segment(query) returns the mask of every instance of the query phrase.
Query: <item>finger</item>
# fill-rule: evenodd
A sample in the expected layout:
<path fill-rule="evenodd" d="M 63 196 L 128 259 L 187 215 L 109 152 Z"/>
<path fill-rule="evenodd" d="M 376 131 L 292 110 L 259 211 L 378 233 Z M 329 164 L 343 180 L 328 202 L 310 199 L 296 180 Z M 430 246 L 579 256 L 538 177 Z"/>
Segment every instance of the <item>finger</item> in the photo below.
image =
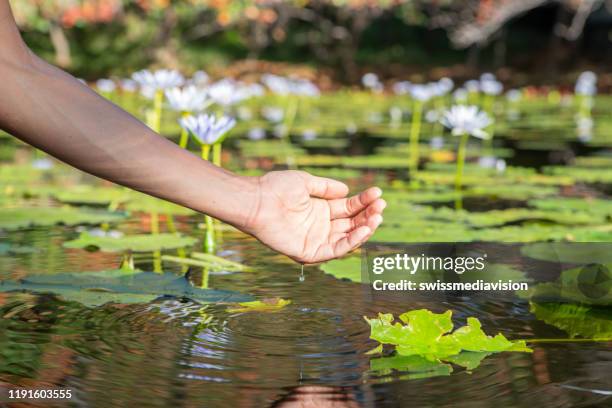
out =
<path fill-rule="evenodd" d="M 340 199 L 346 197 L 349 191 L 349 189 L 347 185 L 339 181 L 333 179 L 315 176 L 308 173 L 304 172 L 306 180 L 306 186 L 311 196 L 326 199 Z"/>
<path fill-rule="evenodd" d="M 320 262 L 339 257 L 358 247 L 360 245 L 371 236 L 372 232 L 368 226 L 362 226 L 348 233 L 336 234 L 340 236 L 336 240 L 329 243 L 322 245 L 317 251 L 313 258 L 312 262 Z"/>
<path fill-rule="evenodd" d="M 340 233 L 347 232 L 355 228 L 368 224 L 368 219 L 377 214 L 381 214 L 386 206 L 386 202 L 382 199 L 377 199 L 354 217 L 350 218 L 343 218 L 332 220 L 331 225 L 331 229 L 332 233 Z"/>
<path fill-rule="evenodd" d="M 382 195 L 381 189 L 377 187 L 372 187 L 359 194 L 347 199 L 339 199 L 330 201 L 331 219 L 346 218 L 358 213 Z"/>

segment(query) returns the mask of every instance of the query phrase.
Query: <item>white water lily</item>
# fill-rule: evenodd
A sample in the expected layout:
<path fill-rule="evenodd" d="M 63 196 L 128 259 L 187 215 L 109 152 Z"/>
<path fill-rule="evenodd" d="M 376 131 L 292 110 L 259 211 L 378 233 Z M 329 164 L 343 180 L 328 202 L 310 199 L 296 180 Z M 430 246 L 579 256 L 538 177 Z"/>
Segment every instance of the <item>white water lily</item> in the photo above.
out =
<path fill-rule="evenodd" d="M 410 94 L 413 99 L 423 102 L 427 101 L 433 97 L 434 93 L 432 87 L 425 85 L 419 84 L 415 84 L 410 87 Z"/>
<path fill-rule="evenodd" d="M 234 127 L 236 123 L 235 119 L 225 115 L 220 117 L 206 114 L 202 114 L 195 116 L 190 116 L 180 119 L 179 122 L 182 127 L 188 131 L 203 145 L 212 145 L 216 143 L 230 130 Z"/>
<path fill-rule="evenodd" d="M 210 96 L 214 102 L 222 106 L 228 107 L 239 103 L 254 96 L 261 96 L 263 93 L 263 89 L 261 85 L 255 84 L 247 85 L 231 79 L 223 79 L 210 85 L 207 90 Z"/>
<path fill-rule="evenodd" d="M 107 93 L 111 93 L 115 91 L 116 87 L 116 85 L 114 81 L 110 79 L 100 79 L 96 81 L 96 87 L 100 92 Z"/>
<path fill-rule="evenodd" d="M 363 86 L 371 90 L 377 91 L 381 91 L 383 87 L 383 86 L 378 76 L 374 73 L 369 72 L 362 76 L 361 81 Z"/>
<path fill-rule="evenodd" d="M 142 70 L 137 72 L 132 75 L 132 79 L 138 83 L 141 88 L 150 88 L 154 90 L 164 90 L 176 87 L 182 86 L 185 81 L 184 77 L 177 71 L 173 70 L 162 69 L 157 71 Z"/>
<path fill-rule="evenodd" d="M 120 86 L 122 90 L 122 91 L 131 93 L 136 91 L 138 87 L 138 86 L 137 82 L 132 79 L 126 78 L 127 79 L 122 79 L 120 82 Z"/>
<path fill-rule="evenodd" d="M 453 135 L 457 136 L 466 134 L 483 139 L 490 137 L 483 129 L 490 125 L 492 121 L 486 113 L 482 111 L 481 112 L 477 106 L 456 105 L 444 113 L 441 122 L 447 128 L 451 129 Z"/>
<path fill-rule="evenodd" d="M 182 88 L 172 88 L 165 91 L 166 98 L 172 110 L 183 112 L 198 112 L 203 110 L 213 102 L 209 98 L 207 93 L 201 89 L 192 85 Z"/>
<path fill-rule="evenodd" d="M 264 118 L 268 121 L 274 123 L 280 123 L 283 119 L 285 117 L 285 113 L 283 109 L 278 107 L 263 107 L 261 113 Z"/>
<path fill-rule="evenodd" d="M 209 83 L 210 79 L 209 75 L 204 71 L 200 70 L 198 70 L 192 75 L 191 82 L 197 86 L 201 86 L 205 85 Z"/>
<path fill-rule="evenodd" d="M 456 102 L 460 103 L 464 103 L 468 101 L 469 92 L 464 88 L 457 88 L 453 93 L 453 98 Z"/>
<path fill-rule="evenodd" d="M 318 137 L 318 133 L 315 130 L 311 129 L 307 129 L 302 132 L 302 139 L 305 141 L 310 141 L 314 140 Z"/>
<path fill-rule="evenodd" d="M 394 84 L 392 88 L 393 92 L 397 95 L 405 95 L 409 93 L 412 85 L 412 83 L 408 81 L 399 81 Z"/>
<path fill-rule="evenodd" d="M 522 93 L 520 90 L 516 89 L 511 89 L 506 92 L 506 99 L 510 102 L 518 102 L 522 97 Z"/>
<path fill-rule="evenodd" d="M 597 78 L 596 74 L 590 71 L 586 71 L 581 73 L 577 80 L 575 87 L 575 93 L 579 95 L 588 96 L 594 96 L 597 92 Z"/>
<path fill-rule="evenodd" d="M 496 96 L 502 93 L 503 89 L 503 84 L 500 82 L 494 79 L 487 79 L 485 80 L 481 80 L 480 83 L 480 88 L 482 92 L 488 95 L 492 95 Z"/>
<path fill-rule="evenodd" d="M 248 132 L 247 137 L 251 140 L 260 140 L 265 138 L 266 137 L 266 133 L 265 129 L 257 127 L 255 128 L 251 128 Z"/>
<path fill-rule="evenodd" d="M 271 74 L 266 74 L 262 76 L 261 80 L 270 90 L 272 92 L 279 95 L 289 95 L 312 96 L 316 96 L 320 95 L 320 91 L 316 85 L 310 81 L 305 79 L 300 79 L 288 78 Z"/>
<path fill-rule="evenodd" d="M 443 96 L 448 94 L 453 90 L 454 86 L 454 81 L 451 79 L 447 77 L 443 77 L 435 83 L 436 89 L 438 96 Z"/>
<path fill-rule="evenodd" d="M 464 87 L 469 93 L 476 93 L 480 91 L 480 81 L 476 80 L 469 80 L 465 82 Z"/>

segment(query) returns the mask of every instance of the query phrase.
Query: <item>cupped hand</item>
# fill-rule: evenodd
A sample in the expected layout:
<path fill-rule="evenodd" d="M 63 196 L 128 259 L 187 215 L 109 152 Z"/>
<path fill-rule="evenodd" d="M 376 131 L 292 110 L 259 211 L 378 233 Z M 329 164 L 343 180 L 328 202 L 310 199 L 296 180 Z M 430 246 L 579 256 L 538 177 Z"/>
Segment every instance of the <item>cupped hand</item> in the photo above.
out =
<path fill-rule="evenodd" d="M 382 193 L 378 187 L 369 188 L 357 195 L 347 198 L 348 188 L 344 183 L 331 179 L 314 176 L 302 171 L 278 171 L 269 173 L 259 178 L 257 196 L 254 208 L 244 229 L 269 247 L 301 263 L 316 263 L 339 257 L 358 247 L 370 237 L 383 220 L 382 213 L 387 204 L 380 198 Z"/>

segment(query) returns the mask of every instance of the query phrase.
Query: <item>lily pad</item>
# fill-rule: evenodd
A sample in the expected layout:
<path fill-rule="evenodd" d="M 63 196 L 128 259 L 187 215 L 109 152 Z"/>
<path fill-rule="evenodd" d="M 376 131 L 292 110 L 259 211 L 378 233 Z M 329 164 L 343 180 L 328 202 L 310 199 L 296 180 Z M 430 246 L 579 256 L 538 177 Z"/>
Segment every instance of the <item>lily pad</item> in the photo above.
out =
<path fill-rule="evenodd" d="M 59 296 L 66 300 L 75 301 L 90 307 L 98 306 L 108 303 L 147 303 L 164 296 L 183 297 L 204 303 L 217 302 L 237 302 L 250 301 L 248 296 L 233 292 L 203 289 L 192 286 L 185 277 L 179 277 L 171 273 L 153 273 L 149 272 L 131 273 L 121 270 L 67 274 L 45 275 L 34 275 L 18 281 L 0 281 L 0 291 L 4 292 L 15 291 L 24 291 L 36 293 L 51 293 Z"/>
<path fill-rule="evenodd" d="M 228 308 L 228 312 L 233 313 L 258 312 L 274 312 L 278 311 L 291 304 L 291 300 L 284 299 L 278 298 L 273 298 L 269 299 L 246 302 L 239 303 L 235 306 Z"/>
<path fill-rule="evenodd" d="M 173 203 L 140 193 L 133 193 L 131 199 L 125 206 L 125 210 L 136 212 L 144 212 L 149 213 L 154 212 L 159 214 L 174 215 L 194 215 L 196 212 L 190 209 Z"/>
<path fill-rule="evenodd" d="M 165 249 L 175 249 L 190 246 L 197 242 L 195 238 L 183 236 L 184 235 L 169 233 L 155 234 L 126 235 L 121 237 L 99 236 L 93 236 L 84 231 L 76 240 L 64 242 L 64 247 L 69 248 L 95 248 L 105 252 L 121 252 L 125 251 L 140 252 L 148 252 Z"/>
<path fill-rule="evenodd" d="M 68 189 L 63 188 L 51 194 L 56 199 L 64 203 L 71 204 L 100 205 L 107 205 L 111 203 L 122 203 L 130 199 L 130 192 L 124 189 L 118 188 L 83 186 L 77 186 Z"/>
<path fill-rule="evenodd" d="M 331 260 L 321 265 L 320 267 L 324 272 L 333 276 L 338 279 L 343 279 L 359 283 L 362 281 L 361 270 L 361 258 L 353 256 L 341 259 Z"/>
<path fill-rule="evenodd" d="M 546 261 L 566 263 L 587 264 L 597 263 L 604 264 L 612 264 L 612 244 L 608 243 L 533 243 L 535 244 L 526 245 L 521 248 L 522 254 L 531 258 Z"/>
<path fill-rule="evenodd" d="M 555 303 L 551 302 L 541 303 L 530 302 L 530 310 L 538 319 L 567 332 L 571 338 L 579 337 L 583 338 L 605 340 L 612 340 L 612 320 L 610 316 L 609 309 L 605 308 L 567 303 Z"/>
<path fill-rule="evenodd" d="M 0 208 L 0 229 L 15 230 L 33 227 L 46 226 L 50 226 L 58 224 L 67 225 L 98 224 L 115 222 L 123 220 L 126 214 L 113 212 L 99 211 L 70 207 L 50 207 L 46 208 L 38 207 L 30 208 Z"/>
<path fill-rule="evenodd" d="M 449 364 L 431 361 L 419 356 L 410 356 L 395 355 L 391 356 L 376 358 L 370 360 L 370 370 L 379 375 L 383 375 L 390 374 L 393 370 L 415 374 L 410 378 L 427 378 L 441 376 L 447 376 L 451 374 L 453 370 Z"/>

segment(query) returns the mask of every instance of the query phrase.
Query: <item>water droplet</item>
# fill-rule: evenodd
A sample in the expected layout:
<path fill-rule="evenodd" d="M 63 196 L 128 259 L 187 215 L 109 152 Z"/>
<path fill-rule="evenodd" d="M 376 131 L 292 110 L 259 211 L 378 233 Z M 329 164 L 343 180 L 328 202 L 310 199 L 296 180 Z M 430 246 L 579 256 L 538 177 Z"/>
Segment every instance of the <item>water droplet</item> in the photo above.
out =
<path fill-rule="evenodd" d="M 300 282 L 304 282 L 305 280 L 304 270 L 304 266 L 305 265 L 301 264 L 301 270 L 300 274 L 299 279 Z"/>

